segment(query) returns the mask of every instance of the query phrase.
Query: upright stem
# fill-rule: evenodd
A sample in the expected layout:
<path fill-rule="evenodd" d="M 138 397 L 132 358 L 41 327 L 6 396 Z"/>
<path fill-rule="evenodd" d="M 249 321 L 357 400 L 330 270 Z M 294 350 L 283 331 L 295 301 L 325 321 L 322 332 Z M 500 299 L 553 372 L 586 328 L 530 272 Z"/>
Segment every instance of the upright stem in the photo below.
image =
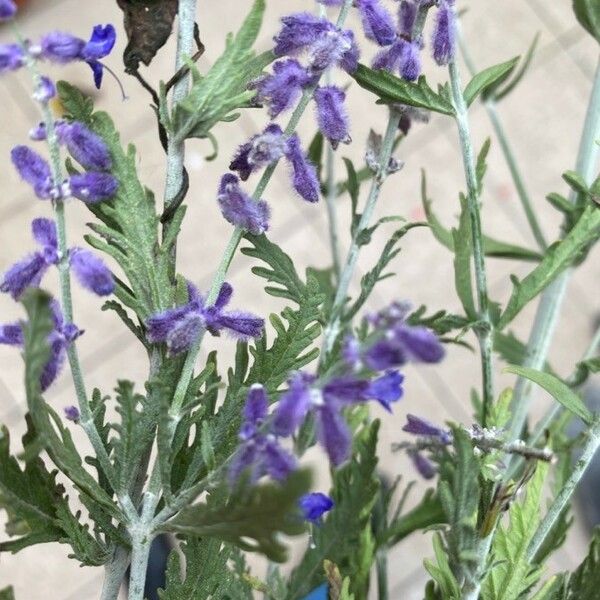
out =
<path fill-rule="evenodd" d="M 105 565 L 105 574 L 100 600 L 117 600 L 128 565 L 130 561 L 130 557 L 129 550 L 119 545 L 116 549 L 110 562 Z"/>
<path fill-rule="evenodd" d="M 151 538 L 148 532 L 144 532 L 138 537 L 132 539 L 132 548 L 131 565 L 128 600 L 144 600 L 144 592 L 147 573 L 147 568 L 151 544 Z"/>
<path fill-rule="evenodd" d="M 470 132 L 466 103 L 463 96 L 459 72 L 456 62 L 452 60 L 449 65 L 450 82 L 455 110 L 467 187 L 467 205 L 471 226 L 473 251 L 480 326 L 478 332 L 482 363 L 483 396 L 482 425 L 485 426 L 488 412 L 494 398 L 492 363 L 493 337 L 493 325 L 491 321 L 489 310 L 489 301 L 487 291 L 487 282 L 479 199 L 479 192 L 475 166 L 474 154 Z"/>
<path fill-rule="evenodd" d="M 368 198 L 360 220 L 353 236 L 350 248 L 340 274 L 338 285 L 331 312 L 332 318 L 325 331 L 324 337 L 322 357 L 326 356 L 331 350 L 339 332 L 342 312 L 347 297 L 349 286 L 353 276 L 360 249 L 359 241 L 364 231 L 368 228 L 384 182 L 387 176 L 390 159 L 401 116 L 397 110 L 390 109 L 387 127 L 382 143 L 380 154 L 378 158 L 378 171 L 372 180 Z"/>
<path fill-rule="evenodd" d="M 548 246 L 534 211 L 530 197 L 527 191 L 521 171 L 516 160 L 511 146 L 497 111 L 497 106 L 493 97 L 483 102 L 491 122 L 513 180 L 516 189 L 532 233 L 537 243 L 541 250 L 545 250 Z M 463 39 L 459 37 L 461 51 L 466 65 L 472 75 L 475 75 L 477 70 L 464 43 Z"/>
<path fill-rule="evenodd" d="M 588 440 L 584 447 L 582 454 L 575 466 L 569 478 L 562 487 L 560 492 L 550 506 L 546 515 L 538 527 L 531 541 L 527 551 L 527 560 L 530 562 L 534 560 L 537 553 L 552 529 L 555 523 L 565 508 L 577 486 L 594 456 L 600 445 L 600 420 L 597 420 L 588 431 Z"/>
<path fill-rule="evenodd" d="M 533 326 L 528 342 L 526 359 L 523 365 L 540 371 L 545 364 L 551 340 L 554 333 L 568 284 L 572 274 L 572 269 L 568 269 L 556 278 L 546 289 L 541 296 Z M 600 136 L 600 60 L 599 60 L 586 115 L 575 169 L 589 185 L 595 176 L 600 155 L 600 148 L 596 141 Z M 522 377 L 517 380 L 514 391 L 512 405 L 512 417 L 510 431 L 510 439 L 516 439 L 520 437 L 528 414 L 533 386 L 529 381 Z M 577 197 L 573 192 L 570 197 L 571 202 L 575 202 Z"/>

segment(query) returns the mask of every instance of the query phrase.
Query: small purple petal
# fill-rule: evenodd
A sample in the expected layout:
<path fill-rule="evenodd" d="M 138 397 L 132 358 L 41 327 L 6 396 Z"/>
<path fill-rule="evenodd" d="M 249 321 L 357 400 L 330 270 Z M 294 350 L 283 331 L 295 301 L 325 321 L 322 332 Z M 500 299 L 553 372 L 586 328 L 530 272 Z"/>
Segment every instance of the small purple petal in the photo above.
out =
<path fill-rule="evenodd" d="M 216 327 L 217 330 L 226 329 L 234 338 L 244 340 L 261 337 L 264 329 L 264 320 L 249 313 L 238 311 L 232 311 L 218 316 L 217 320 L 206 327 Z"/>
<path fill-rule="evenodd" d="M 24 343 L 24 338 L 22 329 L 21 325 L 17 323 L 12 324 L 0 325 L 0 344 L 15 346 L 22 346 Z"/>
<path fill-rule="evenodd" d="M 440 428 L 426 420 L 414 415 L 408 414 L 407 417 L 407 423 L 403 426 L 402 430 L 415 435 L 429 436 L 437 438 L 444 444 L 450 444 L 452 440 L 452 436 L 450 432 Z"/>
<path fill-rule="evenodd" d="M 14 148 L 11 152 L 11 158 L 14 165 L 23 180 L 30 184 L 40 198 L 47 199 L 51 197 L 53 185 L 50 167 L 46 160 L 27 146 L 19 145 Z"/>
<path fill-rule="evenodd" d="M 233 294 L 233 288 L 230 283 L 225 282 L 222 284 L 216 299 L 213 305 L 217 310 L 221 310 L 227 306 L 230 302 Z"/>
<path fill-rule="evenodd" d="M 365 351 L 363 358 L 366 365 L 373 370 L 378 371 L 384 371 L 394 367 L 401 366 L 406 363 L 408 358 L 404 349 L 387 339 L 383 339 L 376 342 Z"/>
<path fill-rule="evenodd" d="M 386 70 L 390 72 L 393 72 L 397 70 L 402 59 L 405 40 L 402 39 L 396 42 L 387 48 L 377 54 L 372 64 L 374 69 Z"/>
<path fill-rule="evenodd" d="M 331 462 L 334 466 L 338 466 L 349 458 L 351 450 L 351 433 L 342 415 L 336 410 L 325 404 L 315 412 L 317 436 L 320 443 L 324 448 Z"/>
<path fill-rule="evenodd" d="M 84 168 L 92 170 L 105 171 L 110 170 L 112 164 L 112 160 L 107 146 L 103 139 L 83 124 L 79 122 L 65 124 L 60 130 L 60 141 L 66 145 L 69 152 Z"/>
<path fill-rule="evenodd" d="M 57 231 L 55 222 L 53 220 L 45 218 L 37 218 L 32 221 L 32 234 L 35 241 L 43 247 L 52 250 L 57 251 L 58 247 Z"/>
<path fill-rule="evenodd" d="M 270 214 L 270 210 L 268 204 L 261 200 L 255 201 L 240 188 L 238 179 L 235 175 L 227 174 L 222 178 L 217 199 L 223 216 L 228 222 L 235 226 L 246 230 L 255 235 L 259 235 L 268 230 Z"/>
<path fill-rule="evenodd" d="M 351 73 L 357 68 L 359 53 L 352 31 L 342 31 L 336 28 L 325 35 L 320 36 L 311 46 L 309 60 L 311 71 L 315 74 L 319 74 L 325 70 L 336 65 L 340 65 L 345 70 Z"/>
<path fill-rule="evenodd" d="M 79 409 L 75 406 L 68 406 L 64 408 L 65 419 L 75 422 L 78 422 L 80 418 L 80 414 Z"/>
<path fill-rule="evenodd" d="M 251 140 L 239 146 L 229 166 L 229 169 L 238 173 L 239 177 L 242 181 L 246 181 L 255 170 L 255 165 L 251 165 L 249 161 L 249 156 L 252 149 L 252 142 L 258 136 L 254 136 Z"/>
<path fill-rule="evenodd" d="M 90 60 L 86 63 L 90 66 L 93 76 L 94 84 L 97 89 L 100 89 L 102 84 L 104 72 L 104 66 L 101 62 L 94 60 Z"/>
<path fill-rule="evenodd" d="M 274 52 L 276 56 L 293 55 L 298 53 L 315 43 L 320 36 L 334 29 L 334 25 L 327 20 L 316 16 L 311 13 L 303 12 L 286 16 L 282 18 L 283 27 L 279 33 L 274 39 L 275 45 Z"/>
<path fill-rule="evenodd" d="M 23 259 L 12 266 L 6 271 L 0 284 L 0 292 L 9 293 L 14 299 L 18 299 L 25 289 L 38 286 L 42 278 L 48 267 L 48 265 L 42 253 L 37 252 Z"/>
<path fill-rule="evenodd" d="M 421 72 L 421 67 L 420 46 L 416 41 L 411 42 L 405 41 L 402 45 L 402 51 L 400 65 L 400 72 L 403 78 L 409 81 L 415 81 L 419 76 Z"/>
<path fill-rule="evenodd" d="M 9 71 L 14 71 L 20 68 L 24 65 L 25 54 L 21 46 L 17 44 L 0 44 L 0 74 Z"/>
<path fill-rule="evenodd" d="M 40 378 L 41 392 L 45 392 L 56 379 L 61 370 L 65 360 L 66 350 L 64 341 L 60 339 L 50 340 L 50 358 L 44 367 Z"/>
<path fill-rule="evenodd" d="M 45 76 L 42 76 L 36 89 L 33 95 L 34 99 L 43 104 L 47 104 L 51 99 L 55 97 L 57 92 L 56 87 L 53 81 L 49 78 Z"/>
<path fill-rule="evenodd" d="M 398 325 L 393 330 L 394 340 L 401 345 L 408 357 L 415 362 L 436 363 L 441 361 L 445 355 L 445 351 L 443 346 L 434 332 L 423 326 Z"/>
<path fill-rule="evenodd" d="M 85 45 L 85 41 L 68 33 L 56 31 L 47 34 L 41 38 L 41 50 L 42 54 L 45 58 L 58 63 L 67 63 L 71 61 L 79 59 Z"/>
<path fill-rule="evenodd" d="M 281 447 L 277 442 L 274 437 L 269 436 L 264 447 L 263 453 L 264 469 L 267 474 L 277 481 L 282 481 L 286 479 L 292 471 L 296 468 L 297 464 L 295 457 Z"/>
<path fill-rule="evenodd" d="M 246 422 L 254 425 L 258 425 L 263 422 L 268 413 L 268 400 L 266 392 L 264 388 L 261 384 L 253 384 L 249 390 L 244 409 L 244 418 Z"/>
<path fill-rule="evenodd" d="M 304 519 L 313 523 L 318 522 L 324 514 L 332 509 L 334 505 L 334 501 L 330 497 L 322 493 L 318 492 L 304 495 L 299 499 L 298 504 L 302 512 Z"/>
<path fill-rule="evenodd" d="M 117 192 L 119 185 L 117 180 L 110 173 L 89 172 L 73 175 L 68 179 L 68 188 L 72 196 L 79 199 L 88 204 L 94 204 L 113 197 Z"/>
<path fill-rule="evenodd" d="M 433 464 L 424 456 L 419 452 L 415 451 L 409 453 L 411 459 L 416 469 L 423 478 L 428 480 L 434 478 L 436 474 L 436 470 Z"/>
<path fill-rule="evenodd" d="M 175 322 L 174 325 L 167 334 L 166 343 L 170 355 L 176 355 L 190 348 L 199 335 L 204 323 L 200 315 L 196 313 L 189 312 L 181 319 Z"/>
<path fill-rule="evenodd" d="M 452 59 L 455 53 L 455 17 L 454 8 L 448 0 L 442 0 L 437 11 L 436 19 L 432 42 L 433 56 L 438 65 L 447 65 Z"/>
<path fill-rule="evenodd" d="M 360 368 L 361 362 L 361 349 L 360 344 L 354 336 L 348 335 L 344 340 L 342 348 L 342 354 L 345 364 L 353 370 Z"/>
<path fill-rule="evenodd" d="M 369 386 L 368 395 L 379 402 L 387 410 L 391 413 L 391 404 L 401 399 L 403 392 L 402 384 L 404 380 L 404 376 L 397 371 L 390 371 L 382 376 L 372 381 Z"/>
<path fill-rule="evenodd" d="M 114 280 L 111 272 L 101 259 L 87 250 L 79 248 L 73 248 L 69 255 L 70 266 L 81 285 L 85 288 L 100 296 L 106 296 L 113 293 L 115 286 Z"/>
<path fill-rule="evenodd" d="M 262 133 L 251 140 L 251 147 L 248 156 L 248 163 L 252 166 L 253 170 L 269 165 L 277 161 L 285 155 L 287 144 L 286 136 L 280 126 L 272 123 L 268 125 Z"/>
<path fill-rule="evenodd" d="M 400 30 L 403 35 L 408 37 L 412 37 L 413 28 L 415 24 L 418 7 L 417 3 L 412 0 L 402 0 L 399 9 L 399 16 Z"/>
<path fill-rule="evenodd" d="M 239 479 L 241 475 L 255 463 L 258 453 L 258 449 L 255 443 L 243 444 L 237 451 L 233 458 L 228 471 L 228 478 L 231 486 Z M 254 483 L 258 478 L 257 474 L 254 468 L 251 474 L 251 483 Z"/>
<path fill-rule="evenodd" d="M 166 342 L 170 332 L 176 325 L 181 320 L 192 311 L 189 305 L 186 305 L 172 309 L 169 309 L 163 312 L 148 318 L 145 323 L 146 329 L 146 334 L 149 342 L 154 343 L 161 343 Z"/>
<path fill-rule="evenodd" d="M 310 407 L 311 400 L 310 389 L 305 378 L 301 374 L 297 374 L 290 379 L 288 391 L 283 394 L 280 399 L 277 407 L 273 416 L 272 431 L 277 435 L 285 437 L 292 435 L 305 419 Z"/>
<path fill-rule="evenodd" d="M 13 18 L 17 11 L 17 6 L 13 0 L 0 0 L 0 21 L 7 21 Z"/>
<path fill-rule="evenodd" d="M 304 200 L 311 202 L 318 202 L 320 187 L 316 169 L 313 164 L 309 162 L 300 145 L 300 140 L 296 133 L 289 138 L 286 156 L 292 167 L 293 172 L 292 179 L 292 183 L 294 188 Z"/>
<path fill-rule="evenodd" d="M 98 25 L 94 26 L 90 39 L 85 45 L 81 52 L 81 58 L 86 61 L 95 61 L 108 55 L 112 50 L 116 41 L 116 31 L 113 25 L 107 24 L 106 26 Z"/>
<path fill-rule="evenodd" d="M 319 129 L 323 134 L 331 143 L 334 149 L 341 143 L 350 143 L 348 115 L 344 106 L 345 95 L 344 91 L 334 85 L 317 88 L 314 95 L 317 106 L 317 114 Z"/>
<path fill-rule="evenodd" d="M 325 399 L 328 404 L 332 402 L 337 405 L 339 403 L 346 403 L 365 402 L 368 398 L 369 382 L 364 379 L 360 379 L 350 376 L 344 376 L 332 379 L 324 386 L 322 392 Z"/>
<path fill-rule="evenodd" d="M 358 0 L 356 3 L 361 14 L 362 22 L 366 37 L 374 41 L 381 46 L 387 46 L 393 43 L 396 37 L 396 32 L 394 23 L 391 14 L 381 4 L 378 0 Z"/>

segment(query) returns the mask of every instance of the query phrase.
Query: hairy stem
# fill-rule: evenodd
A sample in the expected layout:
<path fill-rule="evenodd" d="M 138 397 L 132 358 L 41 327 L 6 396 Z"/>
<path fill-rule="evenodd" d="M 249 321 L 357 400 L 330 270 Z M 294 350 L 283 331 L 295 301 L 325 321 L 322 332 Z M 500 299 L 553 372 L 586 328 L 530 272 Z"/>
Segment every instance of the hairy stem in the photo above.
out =
<path fill-rule="evenodd" d="M 130 562 L 130 555 L 129 550 L 120 546 L 115 549 L 112 559 L 105 566 L 105 574 L 100 600 L 117 600 L 127 568 Z"/>
<path fill-rule="evenodd" d="M 600 420 L 597 420 L 588 431 L 588 439 L 585 445 L 581 456 L 578 460 L 569 478 L 562 487 L 560 492 L 554 500 L 536 531 L 531 541 L 527 551 L 527 557 L 528 561 L 533 561 L 538 551 L 551 531 L 555 523 L 568 503 L 578 484 L 594 457 L 597 450 L 600 445 Z"/>
<path fill-rule="evenodd" d="M 490 318 L 485 259 L 483 247 L 483 235 L 481 221 L 478 183 L 475 168 L 474 152 L 471 137 L 466 103 L 463 96 L 459 71 L 455 59 L 449 63 L 450 82 L 455 110 L 467 187 L 467 207 L 471 225 L 473 253 L 478 304 L 478 316 L 480 323 L 477 333 L 480 347 L 482 367 L 483 395 L 482 412 L 482 424 L 485 428 L 488 413 L 494 398 L 492 363 L 493 337 L 493 325 Z"/>
<path fill-rule="evenodd" d="M 558 276 L 542 293 L 528 342 L 527 355 L 524 366 L 538 370 L 542 370 L 546 361 L 551 340 L 554 333 L 569 281 L 572 275 L 573 269 L 568 269 Z M 576 165 L 576 170 L 589 185 L 595 176 L 600 155 L 600 148 L 596 142 L 600 134 L 600 61 L 599 61 L 585 119 Z M 510 434 L 511 440 L 520 437 L 528 414 L 533 386 L 527 379 L 520 377 L 516 383 L 513 396 Z M 574 204 L 577 194 L 572 193 L 570 199 Z"/>
<path fill-rule="evenodd" d="M 493 127 L 509 170 L 532 233 L 539 247 L 542 251 L 546 250 L 548 245 L 535 214 L 531 200 L 528 192 L 520 169 L 516 160 L 513 150 L 507 137 L 504 128 L 497 111 L 497 105 L 493 97 L 491 97 L 483 103 Z M 475 75 L 477 70 L 464 43 L 463 39 L 459 37 L 460 46 L 462 55 L 471 75 Z"/>
<path fill-rule="evenodd" d="M 144 600 L 144 593 L 148 562 L 151 545 L 151 539 L 148 532 L 144 532 L 132 540 L 133 544 L 132 550 L 128 600 Z"/>
<path fill-rule="evenodd" d="M 360 249 L 359 241 L 363 233 L 369 226 L 384 182 L 388 173 L 389 163 L 401 115 L 398 111 L 391 109 L 378 160 L 378 170 L 371 182 L 371 186 L 365 207 L 353 236 L 350 248 L 340 274 L 338 285 L 331 312 L 332 318 L 324 333 L 323 350 L 321 356 L 322 360 L 330 352 L 339 333 L 343 308 L 347 297 L 348 291 L 354 272 Z"/>

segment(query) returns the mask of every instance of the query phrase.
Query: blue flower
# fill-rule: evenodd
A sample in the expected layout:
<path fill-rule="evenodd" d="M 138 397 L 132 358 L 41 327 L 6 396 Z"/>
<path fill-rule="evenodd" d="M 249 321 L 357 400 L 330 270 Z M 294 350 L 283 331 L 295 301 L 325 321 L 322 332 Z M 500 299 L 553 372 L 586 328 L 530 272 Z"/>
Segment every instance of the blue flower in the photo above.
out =
<path fill-rule="evenodd" d="M 334 507 L 334 501 L 324 493 L 317 492 L 304 495 L 300 498 L 298 503 L 303 515 L 304 519 L 314 524 L 319 523 L 323 515 Z"/>
<path fill-rule="evenodd" d="M 431 437 L 438 439 L 442 444 L 447 445 L 452 443 L 452 435 L 450 431 L 442 429 L 422 418 L 408 413 L 407 418 L 407 423 L 403 426 L 402 430 L 409 433 L 416 435 Z"/>
<path fill-rule="evenodd" d="M 255 201 L 241 189 L 238 178 L 232 174 L 227 174 L 222 177 L 217 198 L 222 214 L 227 221 L 235 226 L 239 227 L 248 231 L 254 235 L 259 235 L 267 231 L 269 226 L 270 210 L 268 204 L 261 200 Z"/>

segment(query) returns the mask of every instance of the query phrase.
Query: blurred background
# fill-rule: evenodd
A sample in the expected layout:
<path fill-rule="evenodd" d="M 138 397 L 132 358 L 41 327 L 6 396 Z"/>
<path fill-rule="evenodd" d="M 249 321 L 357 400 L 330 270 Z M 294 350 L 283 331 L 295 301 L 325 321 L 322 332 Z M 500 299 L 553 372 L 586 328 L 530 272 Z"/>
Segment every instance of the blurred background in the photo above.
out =
<path fill-rule="evenodd" d="M 549 192 L 567 193 L 560 173 L 573 168 L 597 55 L 597 45 L 576 23 L 569 2 L 476 0 L 461 2 L 463 34 L 479 69 L 525 53 L 537 31 L 541 34 L 538 49 L 524 82 L 499 106 L 500 117 L 508 131 L 538 215 L 548 239 L 557 239 L 561 217 L 543 200 Z M 188 211 L 179 246 L 179 270 L 205 290 L 231 230 L 216 206 L 217 183 L 237 145 L 264 127 L 268 119 L 264 110 L 251 110 L 236 122 L 217 126 L 220 154 L 213 163 L 203 160 L 212 151 L 207 141 L 188 141 L 186 162 L 191 178 Z M 427 125 L 416 123 L 397 154 L 407 165 L 387 182 L 379 204 L 379 216 L 394 214 L 413 220 L 421 220 L 420 171 L 425 168 L 434 209 L 447 228 L 456 222 L 459 191 L 465 187 L 454 122 L 434 115 Z M 405 413 L 414 412 L 439 422 L 449 419 L 471 424 L 470 389 L 480 385 L 478 355 L 454 345 L 440 366 L 406 369 L 406 394 L 393 416 L 373 408 L 383 422 L 380 444 L 381 470 L 391 477 L 402 472 L 405 483 L 416 476 L 407 458 L 390 453 L 391 442 L 401 440 Z M 0 78 L 2 184 L 0 200 L 0 267 L 2 271 L 33 248 L 28 226 L 33 217 L 50 214 L 50 206 L 35 199 L 28 186 L 20 182 L 8 159 L 12 145 L 26 143 L 28 130 L 40 120 L 25 71 Z M 117 84 L 108 76 L 100 93 L 93 88 L 88 66 L 78 63 L 62 68 L 43 66 L 52 77 L 67 79 L 94 96 L 97 106 L 111 113 L 125 140 L 137 144 L 140 178 L 162 200 L 165 157 L 158 140 L 149 97 L 133 79 L 121 74 L 128 98 L 123 102 Z M 460 306 L 454 292 L 451 255 L 435 241 L 429 229 L 417 228 L 403 240 L 402 251 L 392 265 L 396 276 L 378 285 L 369 308 L 374 310 L 398 298 L 434 311 L 443 308 L 457 312 Z M 88 385 L 109 394 L 118 379 L 145 380 L 146 358 L 135 339 L 111 313 L 100 312 L 102 301 L 74 287 L 76 323 L 87 332 L 78 342 Z M 0 555 L 0 588 L 12 584 L 19 600 L 85 600 L 99 597 L 102 569 L 81 568 L 68 559 L 66 546 L 33 546 L 16 556 Z M 264 196 L 274 210 L 270 234 L 294 260 L 300 272 L 308 265 L 324 268 L 330 264 L 325 204 L 310 206 L 292 195 L 282 166 Z M 119 31 L 117 47 L 106 63 L 122 74 L 121 57 L 126 41 L 116 0 L 27 0 L 18 23 L 32 40 L 50 29 L 64 29 L 87 39 L 93 24 L 113 22 Z M 560 374 L 568 374 L 587 346 L 597 316 L 600 266 L 597 249 L 573 278 L 552 348 L 551 363 Z M 535 247 L 502 155 L 493 141 L 483 197 L 484 230 L 493 237 L 524 246 Z M 225 33 L 236 30 L 250 6 L 251 0 L 198 1 L 198 23 L 206 52 L 197 65 L 202 73 L 223 51 Z M 390 586 L 392 598 L 419 598 L 425 579 L 421 560 L 431 554 L 429 535 L 415 534 L 390 553 Z M 0 421 L 11 429 L 14 448 L 18 448 L 25 408 L 21 357 L 13 349 L 0 347 Z M 354 83 L 347 91 L 354 144 L 340 147 L 336 157 L 349 156 L 361 167 L 369 128 L 383 132 L 387 112 Z M 283 307 L 262 290 L 263 282 L 249 273 L 250 260 L 240 255 L 234 261 L 229 279 L 236 289 L 233 305 L 266 315 Z M 510 273 L 523 277 L 532 266 L 503 260 L 489 260 L 490 297 L 504 304 L 510 292 Z M 314 8 L 313 0 L 270 0 L 258 49 L 267 50 L 281 14 Z M 577 566 L 588 542 L 583 524 L 576 522 L 562 551 L 553 560 L 560 570 Z M 162 49 L 144 76 L 155 84 L 173 74 L 174 40 Z M 67 212 L 70 243 L 79 245 L 90 215 L 81 203 L 71 202 Z M 75 403 L 71 381 L 65 371 L 46 396 L 56 409 Z M 484 108 L 476 102 L 471 111 L 474 141 L 478 148 L 493 133 Z M 362 252 L 355 280 L 372 266 L 393 227 L 392 223 Z M 342 248 L 348 247 L 349 198 L 338 199 Z M 3 294 L 0 298 L 0 323 L 21 318 L 20 308 Z M 535 302 L 516 319 L 513 330 L 525 341 L 535 308 Z M 232 342 L 210 339 L 203 353 L 219 347 L 222 368 L 231 356 Z M 308 144 L 316 128 L 309 110 L 300 125 L 301 138 Z M 443 81 L 447 73 L 428 60 L 424 70 L 431 82 Z M 541 392 L 535 397 L 534 414 L 542 414 L 550 399 Z M 371 60 L 376 48 L 361 39 L 364 63 Z M 11 41 L 9 27 L 1 27 L 0 42 Z M 499 387 L 512 384 L 513 378 L 499 375 Z M 415 503 L 426 484 L 421 483 L 410 499 Z M 48 289 L 57 290 L 53 272 L 46 282 Z M 320 454 L 308 455 L 308 462 L 318 466 Z M 327 478 L 322 474 L 320 485 L 326 490 Z M 85 444 L 75 425 L 73 434 Z"/>

